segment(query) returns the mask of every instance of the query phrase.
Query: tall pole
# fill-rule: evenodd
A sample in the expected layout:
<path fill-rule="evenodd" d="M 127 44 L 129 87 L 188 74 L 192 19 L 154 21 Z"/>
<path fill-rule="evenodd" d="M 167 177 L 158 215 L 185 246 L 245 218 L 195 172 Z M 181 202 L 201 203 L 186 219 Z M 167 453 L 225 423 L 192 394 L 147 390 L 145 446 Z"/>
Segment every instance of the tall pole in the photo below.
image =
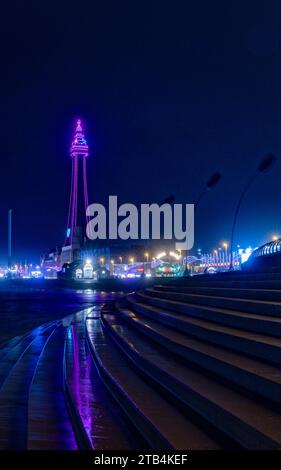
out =
<path fill-rule="evenodd" d="M 8 214 L 8 266 L 10 269 L 11 265 L 12 249 L 12 209 L 9 209 Z"/>
<path fill-rule="evenodd" d="M 234 235 L 237 221 L 241 205 L 243 201 L 245 196 L 254 182 L 260 173 L 261 174 L 267 172 L 272 166 L 275 163 L 276 159 L 275 155 L 269 153 L 262 159 L 257 168 L 255 173 L 251 176 L 244 188 L 239 198 L 234 214 L 232 226 L 230 245 L 230 261 L 229 270 L 232 271 L 234 270 L 233 261 L 233 249 Z"/>
<path fill-rule="evenodd" d="M 83 132 L 81 121 L 82 120 L 78 119 L 74 136 L 70 150 L 70 155 L 72 159 L 72 167 L 71 188 L 67 224 L 67 228 L 65 242 L 65 246 L 72 245 L 73 241 L 74 229 L 79 225 L 84 233 L 84 224 L 86 228 L 89 219 L 86 215 L 86 211 L 88 206 L 87 172 L 86 165 L 87 158 L 89 154 L 89 148 Z M 79 191 L 83 192 L 84 205 L 82 199 L 78 198 Z M 84 234 L 83 232 L 83 242 L 84 240 Z"/>
<path fill-rule="evenodd" d="M 238 201 L 234 214 L 232 226 L 231 236 L 230 243 L 230 261 L 229 270 L 231 271 L 234 269 L 233 264 L 233 246 L 235 229 L 238 216 L 242 202 L 244 198 L 244 197 L 250 188 L 257 176 L 257 174 L 254 174 L 249 180 L 243 190 Z"/>

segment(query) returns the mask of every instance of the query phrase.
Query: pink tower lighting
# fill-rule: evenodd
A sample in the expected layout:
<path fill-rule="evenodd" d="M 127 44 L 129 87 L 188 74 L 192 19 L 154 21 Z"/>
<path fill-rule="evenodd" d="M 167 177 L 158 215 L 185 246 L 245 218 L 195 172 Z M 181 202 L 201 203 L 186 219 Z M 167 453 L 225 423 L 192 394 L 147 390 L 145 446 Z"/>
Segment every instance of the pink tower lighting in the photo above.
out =
<path fill-rule="evenodd" d="M 86 210 L 88 206 L 87 174 L 86 167 L 86 162 L 89 155 L 89 149 L 83 132 L 81 120 L 78 118 L 74 137 L 70 149 L 70 155 L 72 159 L 72 166 L 71 187 L 66 236 L 65 245 L 71 245 L 73 241 L 73 237 L 76 227 L 84 228 L 82 227 L 87 225 L 88 219 L 86 215 Z M 82 199 L 81 196 L 81 191 L 82 193 Z"/>

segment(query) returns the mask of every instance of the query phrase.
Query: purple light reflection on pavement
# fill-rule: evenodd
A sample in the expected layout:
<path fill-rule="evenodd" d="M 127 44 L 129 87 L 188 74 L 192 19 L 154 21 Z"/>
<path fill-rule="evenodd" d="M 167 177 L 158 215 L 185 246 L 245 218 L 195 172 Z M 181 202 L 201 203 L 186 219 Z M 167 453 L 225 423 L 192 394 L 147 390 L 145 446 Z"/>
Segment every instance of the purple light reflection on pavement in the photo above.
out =
<path fill-rule="evenodd" d="M 107 450 L 135 448 L 139 443 L 139 438 L 135 436 L 131 429 L 128 429 L 128 423 L 125 421 L 121 411 L 116 404 L 110 393 L 102 382 L 87 346 L 86 335 L 86 318 L 88 318 L 92 328 L 97 328 L 99 324 L 100 310 L 106 301 L 118 298 L 120 294 L 109 293 L 108 297 L 99 293 L 95 293 L 96 304 L 92 303 L 93 306 L 73 316 L 71 324 L 68 331 L 66 350 L 66 373 L 68 385 L 85 430 L 94 449 L 99 450 Z"/>
<path fill-rule="evenodd" d="M 73 346 L 74 375 L 73 387 L 73 391 L 76 403 L 78 410 L 83 422 L 86 431 L 91 441 L 91 431 L 93 424 L 93 418 L 89 401 L 89 395 L 85 391 L 85 384 L 90 383 L 90 364 L 88 358 L 85 358 L 86 354 L 84 342 L 81 341 L 75 329 L 75 325 L 71 325 L 71 339 Z M 83 324 L 84 326 L 85 316 L 88 314 L 85 314 L 83 320 Z M 83 363 L 83 367 L 81 369 L 81 363 Z"/>

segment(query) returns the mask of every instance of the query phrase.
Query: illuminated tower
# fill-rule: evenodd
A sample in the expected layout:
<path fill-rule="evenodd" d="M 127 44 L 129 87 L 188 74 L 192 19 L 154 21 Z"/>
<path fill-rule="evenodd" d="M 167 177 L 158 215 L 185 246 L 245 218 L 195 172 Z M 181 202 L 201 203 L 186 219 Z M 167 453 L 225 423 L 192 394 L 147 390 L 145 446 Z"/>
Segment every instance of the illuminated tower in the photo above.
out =
<path fill-rule="evenodd" d="M 84 136 L 80 118 L 78 119 L 72 144 L 70 148 L 70 154 L 72 161 L 72 166 L 71 187 L 66 236 L 65 242 L 65 246 L 82 244 L 85 236 L 85 232 L 87 221 L 86 210 L 88 206 L 87 174 L 86 168 L 86 164 L 89 153 L 87 142 Z"/>

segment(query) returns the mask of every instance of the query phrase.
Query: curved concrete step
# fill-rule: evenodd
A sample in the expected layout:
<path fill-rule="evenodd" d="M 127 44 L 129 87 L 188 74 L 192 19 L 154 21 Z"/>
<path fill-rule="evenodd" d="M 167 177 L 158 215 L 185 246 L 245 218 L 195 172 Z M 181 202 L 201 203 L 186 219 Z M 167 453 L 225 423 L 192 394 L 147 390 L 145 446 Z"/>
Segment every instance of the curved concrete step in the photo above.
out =
<path fill-rule="evenodd" d="M 211 275 L 209 276 L 195 276 L 188 278 L 179 278 L 175 281 L 171 281 L 171 285 L 174 285 L 210 287 L 239 288 L 255 289 L 280 290 L 281 283 L 280 279 L 273 278 L 268 280 L 250 280 L 246 278 L 238 278 L 225 276 L 221 277 L 218 275 Z"/>
<path fill-rule="evenodd" d="M 57 327 L 49 337 L 46 343 L 38 362 L 29 392 L 28 401 L 28 441 L 27 448 L 30 450 L 77 450 L 77 446 L 75 436 L 72 428 L 67 409 L 64 396 L 64 381 L 63 372 L 64 344 L 66 332 L 66 327 L 61 325 Z"/>
<path fill-rule="evenodd" d="M 52 325 L 57 325 L 57 320 L 48 324 L 45 324 L 41 326 L 36 328 L 29 333 L 19 338 L 14 341 L 9 342 L 2 350 L 2 354 L 0 357 L 1 362 L 0 375 L 0 388 L 3 383 L 11 370 L 21 356 L 25 351 L 38 336 Z"/>
<path fill-rule="evenodd" d="M 281 272 L 255 272 L 233 271 L 226 272 L 218 272 L 214 274 L 206 274 L 194 275 L 187 277 L 179 278 L 171 281 L 177 284 L 179 279 L 183 283 L 188 283 L 193 282 L 197 283 L 202 282 L 215 282 L 213 281 L 219 282 L 227 280 L 228 281 L 245 281 L 249 280 L 254 281 L 264 281 L 277 280 L 281 281 Z"/>
<path fill-rule="evenodd" d="M 228 351 L 220 347 L 208 344 L 184 334 L 154 320 L 148 318 L 117 302 L 115 305 L 116 311 L 128 322 L 140 331 L 172 353 L 177 355 L 209 372 L 211 372 L 234 383 L 239 386 L 259 395 L 276 403 L 281 404 L 281 372 L 280 368 Z"/>
<path fill-rule="evenodd" d="M 139 376 L 127 362 L 123 355 L 104 332 L 98 319 L 96 320 L 88 320 L 86 324 L 89 343 L 95 357 L 100 374 L 107 387 L 123 409 L 129 418 L 149 444 L 152 449 L 219 449 L 220 445 L 212 438 L 189 420 L 165 399 L 151 386 L 143 380 Z"/>
<path fill-rule="evenodd" d="M 149 288 L 145 293 L 137 293 L 136 298 L 143 302 L 168 310 L 182 314 L 185 316 L 201 319 L 235 328 L 246 330 L 252 332 L 266 334 L 272 336 L 281 337 L 281 318 L 267 315 L 263 315 L 231 310 L 224 308 L 215 307 L 186 302 L 178 300 L 173 300 L 169 298 L 170 294 L 160 293 Z"/>
<path fill-rule="evenodd" d="M 150 289 L 146 289 L 146 293 L 170 300 L 181 301 L 190 304 L 195 304 L 233 310 L 238 312 L 242 312 L 255 314 L 259 314 L 265 317 L 270 316 L 281 318 L 281 301 L 256 300 L 236 297 L 231 297 L 231 293 L 227 296 L 220 296 L 215 294 L 211 295 L 186 292 L 181 292 L 180 289 L 173 288 L 162 289 L 158 287 Z"/>
<path fill-rule="evenodd" d="M 85 327 L 85 322 L 87 317 L 90 319 L 95 317 L 99 318 L 99 311 L 87 309 L 84 314 L 73 320 L 69 326 L 66 339 L 65 358 L 65 374 L 66 392 L 74 426 L 82 444 L 80 448 L 99 450 L 121 450 L 138 449 L 142 448 L 142 440 L 133 427 L 124 417 L 124 415 L 101 380 L 96 367 L 93 361 L 87 346 Z"/>
<path fill-rule="evenodd" d="M 179 401 L 187 407 L 191 409 L 245 448 L 250 449 L 277 449 L 281 447 L 281 415 L 224 386 L 220 383 L 185 365 L 176 360 L 168 353 L 155 347 L 153 343 L 137 332 L 115 315 L 103 314 L 102 320 L 108 332 L 132 363 L 152 380 L 170 393 L 174 400 Z"/>
<path fill-rule="evenodd" d="M 126 298 L 130 304 L 132 309 L 155 320 L 170 326 L 175 329 L 186 333 L 209 343 L 219 345 L 231 350 L 237 351 L 247 355 L 255 357 L 274 364 L 280 365 L 281 359 L 281 340 L 276 338 L 229 327 L 214 323 L 204 320 L 192 318 L 185 315 L 144 303 L 139 302 L 140 295 L 137 299 L 132 295 Z"/>
<path fill-rule="evenodd" d="M 221 287 L 219 283 L 215 284 L 216 285 L 206 287 L 198 285 L 173 285 L 169 284 L 163 285 L 157 285 L 153 288 L 159 291 L 176 292 L 199 295 L 212 296 L 222 297 L 227 298 L 235 298 L 253 300 L 257 300 L 277 302 L 281 302 L 281 282 L 280 285 L 280 290 L 276 289 L 263 289 L 247 288 L 230 288 Z"/>
<path fill-rule="evenodd" d="M 13 356 L 13 364 L 3 382 L 0 391 L 0 449 L 26 449 L 28 436 L 28 397 L 30 385 L 40 356 L 47 342 L 49 337 L 56 328 L 56 322 L 53 322 L 50 326 L 46 326 L 40 330 L 36 336 L 31 340 L 19 357 L 15 358 L 15 353 Z"/>

